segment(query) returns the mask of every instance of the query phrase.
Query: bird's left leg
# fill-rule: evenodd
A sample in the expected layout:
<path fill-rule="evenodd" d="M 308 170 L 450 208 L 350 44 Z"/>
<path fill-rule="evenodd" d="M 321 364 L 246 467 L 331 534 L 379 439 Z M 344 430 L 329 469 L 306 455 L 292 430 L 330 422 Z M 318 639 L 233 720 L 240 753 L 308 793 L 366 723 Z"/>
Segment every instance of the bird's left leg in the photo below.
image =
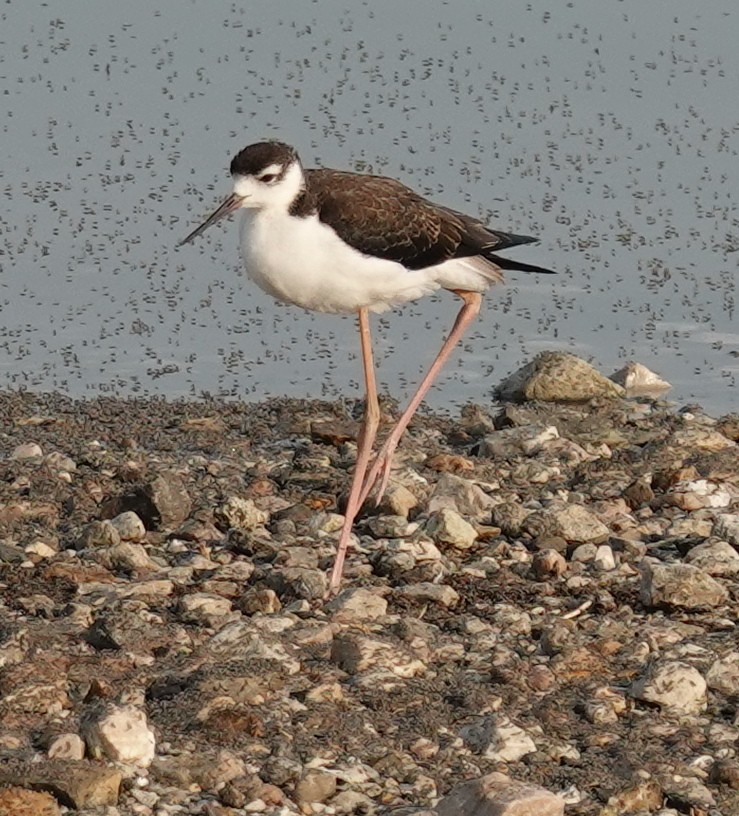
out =
<path fill-rule="evenodd" d="M 343 522 L 328 591 L 329 596 L 335 594 L 339 588 L 346 554 L 354 520 L 363 502 L 360 495 L 379 423 L 380 412 L 377 393 L 368 310 L 363 308 L 358 311 L 360 337 L 366 390 L 365 412 L 358 440 L 357 459 Z"/>
<path fill-rule="evenodd" d="M 359 499 L 360 508 L 379 479 L 379 486 L 375 499 L 378 505 L 384 493 L 390 476 L 392 456 L 405 430 L 434 380 L 471 323 L 479 313 L 482 297 L 480 293 L 461 290 L 453 290 L 465 302 L 458 314 L 451 331 L 441 348 L 435 360 L 416 391 L 409 404 L 381 448 L 363 484 Z"/>

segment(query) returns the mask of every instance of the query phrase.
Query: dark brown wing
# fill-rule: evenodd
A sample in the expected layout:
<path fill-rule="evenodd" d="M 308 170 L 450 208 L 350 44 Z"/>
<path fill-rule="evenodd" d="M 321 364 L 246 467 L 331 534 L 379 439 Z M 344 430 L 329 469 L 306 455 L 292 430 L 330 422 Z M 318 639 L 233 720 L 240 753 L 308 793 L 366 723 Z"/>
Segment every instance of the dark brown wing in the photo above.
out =
<path fill-rule="evenodd" d="M 434 204 L 394 179 L 325 169 L 305 170 L 307 187 L 304 197 L 296 203 L 295 214 L 318 213 L 320 220 L 332 227 L 343 240 L 364 254 L 399 262 L 411 270 L 431 266 L 452 258 L 479 255 L 486 257 L 491 253 L 517 244 L 528 243 L 537 239 L 493 231 L 471 217 Z"/>

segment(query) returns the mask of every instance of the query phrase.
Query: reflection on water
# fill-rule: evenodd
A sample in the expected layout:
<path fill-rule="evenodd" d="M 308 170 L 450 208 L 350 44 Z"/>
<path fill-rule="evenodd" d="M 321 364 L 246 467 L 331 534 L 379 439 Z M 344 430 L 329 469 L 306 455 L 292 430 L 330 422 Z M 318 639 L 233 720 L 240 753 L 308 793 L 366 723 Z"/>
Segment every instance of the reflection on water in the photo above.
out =
<path fill-rule="evenodd" d="M 0 65 L 4 79 L 0 188 L 6 206 L 0 212 L 0 385 L 63 390 L 73 394 L 130 393 L 335 396 L 359 387 L 360 367 L 353 321 L 283 307 L 253 288 L 240 274 L 235 224 L 213 229 L 195 246 L 175 250 L 175 244 L 229 187 L 227 168 L 231 154 L 250 142 L 273 135 L 295 144 L 306 162 L 395 175 L 441 203 L 489 218 L 501 227 L 542 237 L 539 246 L 519 249 L 517 257 L 559 270 L 551 280 L 511 273 L 508 285 L 490 293 L 479 322 L 428 401 L 437 406 L 488 398 L 493 385 L 542 348 L 561 348 L 592 358 L 607 374 L 635 358 L 674 383 L 673 399 L 700 402 L 714 412 L 737 410 L 739 334 L 734 313 L 739 234 L 733 198 L 739 134 L 735 111 L 735 80 L 739 65 L 728 0 L 701 5 L 685 0 L 664 4 L 578 0 L 571 3 L 507 4 L 504 16 L 491 6 L 423 0 L 384 4 L 282 2 L 244 10 L 232 2 L 104 4 L 92 16 L 82 0 L 57 6 L 30 0 L 4 6 L 0 16 Z M 411 389 L 456 312 L 456 299 L 442 294 L 375 321 L 381 384 L 399 398 Z"/>

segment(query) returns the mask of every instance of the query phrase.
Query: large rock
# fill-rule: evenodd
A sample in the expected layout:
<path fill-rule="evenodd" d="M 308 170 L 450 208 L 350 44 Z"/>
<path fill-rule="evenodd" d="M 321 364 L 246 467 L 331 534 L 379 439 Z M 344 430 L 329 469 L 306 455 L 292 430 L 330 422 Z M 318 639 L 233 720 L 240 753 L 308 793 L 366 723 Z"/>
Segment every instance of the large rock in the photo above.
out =
<path fill-rule="evenodd" d="M 630 693 L 633 698 L 660 705 L 660 707 L 686 713 L 700 713 L 705 709 L 707 683 L 698 670 L 686 663 L 679 661 L 655 662 L 642 677 L 637 679 L 630 688 Z"/>
<path fill-rule="evenodd" d="M 449 508 L 445 508 L 431 514 L 426 524 L 426 533 L 437 543 L 448 544 L 459 549 L 466 549 L 472 546 L 477 538 L 477 530 L 457 512 Z"/>
<path fill-rule="evenodd" d="M 541 352 L 534 360 L 511 375 L 498 386 L 497 394 L 500 399 L 514 401 L 527 401 L 582 402 L 596 397 L 617 398 L 625 396 L 624 389 L 597 371 L 593 366 L 574 355 L 564 352 Z"/>
<path fill-rule="evenodd" d="M 460 734 L 466 743 L 472 750 L 493 761 L 514 762 L 537 750 L 536 745 L 526 731 L 511 721 L 508 717 L 501 715 L 484 717 L 472 724 L 461 729 Z"/>
<path fill-rule="evenodd" d="M 434 810 L 437 816 L 564 816 L 564 800 L 547 790 L 538 786 L 517 781 L 504 774 L 495 772 L 479 778 L 459 785 L 438 802 Z"/>
<path fill-rule="evenodd" d="M 153 732 L 148 726 L 145 712 L 131 705 L 117 705 L 109 704 L 91 710 L 82 718 L 81 729 L 90 755 L 95 758 L 106 757 L 116 762 L 144 767 L 149 767 L 155 755 L 155 737 Z"/>
<path fill-rule="evenodd" d="M 61 811 L 57 802 L 49 793 L 34 791 L 19 787 L 8 787 L 0 790 L 0 816 L 60 816 Z"/>
<path fill-rule="evenodd" d="M 535 538 L 543 536 L 551 537 L 555 536 L 560 537 L 573 544 L 590 542 L 601 543 L 609 537 L 609 528 L 592 513 L 583 506 L 575 504 L 567 504 L 559 507 L 552 507 L 532 513 L 525 519 L 522 525 L 523 529 Z"/>
<path fill-rule="evenodd" d="M 640 595 L 643 603 L 650 608 L 669 607 L 688 609 L 698 609 L 714 607 L 728 601 L 728 592 L 725 587 L 701 569 L 689 564 L 667 564 L 651 563 L 647 561 L 641 565 L 642 574 Z"/>

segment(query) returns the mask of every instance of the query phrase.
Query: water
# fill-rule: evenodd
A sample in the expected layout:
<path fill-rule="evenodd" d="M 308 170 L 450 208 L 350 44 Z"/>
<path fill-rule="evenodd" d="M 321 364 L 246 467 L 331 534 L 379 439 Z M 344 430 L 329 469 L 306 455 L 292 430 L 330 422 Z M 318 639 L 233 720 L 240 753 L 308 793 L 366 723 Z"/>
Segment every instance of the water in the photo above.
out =
<path fill-rule="evenodd" d="M 736 116 L 739 15 L 732 0 L 646 4 L 640 0 L 519 3 L 298 1 L 252 4 L 171 0 L 90 3 L 73 0 L 58 5 L 30 0 L 0 6 L 0 74 L 2 81 L 0 189 L 5 205 L 0 212 L 0 386 L 63 391 L 76 396 L 147 394 L 195 397 L 205 392 L 249 399 L 281 394 L 332 397 L 357 391 L 362 377 L 354 321 L 278 305 L 241 276 L 234 223 L 211 229 L 191 247 L 175 245 L 229 190 L 229 157 L 248 143 L 274 136 L 296 145 L 305 163 L 393 174 L 440 203 L 488 218 L 499 227 L 541 237 L 539 245 L 518 249 L 517 258 L 555 268 L 556 278 L 510 273 L 507 285 L 488 293 L 480 320 L 428 400 L 436 408 L 489 399 L 494 385 L 541 349 L 573 350 L 609 373 L 634 358 L 673 383 L 672 399 L 699 402 L 714 414 L 739 409 L 739 331 L 735 310 L 739 232 L 734 200 L 739 132 Z M 380 386 L 398 398 L 406 396 L 430 361 L 457 309 L 456 298 L 444 293 L 374 320 Z"/>

